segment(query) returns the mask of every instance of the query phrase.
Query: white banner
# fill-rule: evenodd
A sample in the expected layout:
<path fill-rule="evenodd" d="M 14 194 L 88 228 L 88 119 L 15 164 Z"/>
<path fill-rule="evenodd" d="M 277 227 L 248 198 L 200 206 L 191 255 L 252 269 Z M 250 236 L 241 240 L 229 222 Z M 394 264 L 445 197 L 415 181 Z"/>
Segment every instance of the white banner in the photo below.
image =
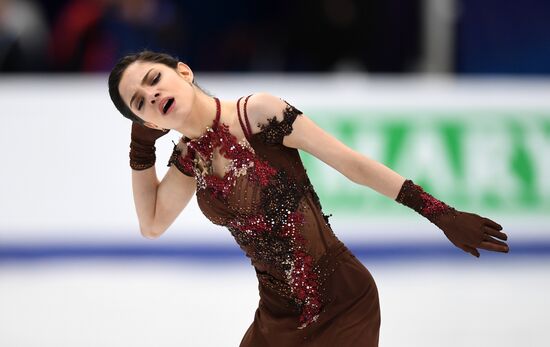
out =
<path fill-rule="evenodd" d="M 364 75 L 302 76 L 272 75 L 197 75 L 200 85 L 222 99 L 232 99 L 258 91 L 265 91 L 281 97 L 301 110 L 326 130 L 357 151 L 381 161 L 403 175 L 422 184 L 437 197 L 459 208 L 483 214 L 501 223 L 514 239 L 548 238 L 550 212 L 550 80 L 506 80 L 374 79 Z M 107 90 L 107 76 L 1 76 L 0 93 L 3 106 L 1 114 L 0 141 L 2 152 L 0 190 L 0 242 L 51 243 L 151 242 L 140 237 L 133 203 L 128 159 L 130 122 L 119 115 L 111 104 Z M 333 214 L 330 221 L 335 233 L 344 241 L 443 240 L 442 234 L 426 220 L 400 205 L 348 180 L 337 172 L 306 153 L 301 153 L 313 184 L 321 199 L 324 214 Z M 194 199 L 158 243 L 202 243 L 207 244 L 233 242 L 227 230 L 213 225 L 202 215 Z M 177 134 L 173 132 L 160 140 L 157 147 L 157 173 L 162 177 Z"/>

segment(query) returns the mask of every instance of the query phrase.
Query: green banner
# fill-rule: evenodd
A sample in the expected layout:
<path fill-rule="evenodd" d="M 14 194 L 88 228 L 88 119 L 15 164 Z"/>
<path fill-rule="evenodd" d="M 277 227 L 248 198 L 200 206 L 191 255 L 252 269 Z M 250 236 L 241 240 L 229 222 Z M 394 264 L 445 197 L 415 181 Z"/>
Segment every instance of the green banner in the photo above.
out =
<path fill-rule="evenodd" d="M 412 179 L 438 198 L 460 209 L 484 213 L 532 215 L 542 217 L 550 217 L 550 110 L 526 110 L 500 111 L 496 110 L 396 111 L 368 111 L 354 110 L 340 111 L 321 110 L 309 112 L 309 116 L 321 127 L 351 148 L 386 165 L 405 177 Z M 393 201 L 365 187 L 352 182 L 335 170 L 306 152 L 301 151 L 301 156 L 308 173 L 326 211 L 338 213 L 377 212 L 375 213 L 401 214 L 404 210 L 397 207 Z"/>

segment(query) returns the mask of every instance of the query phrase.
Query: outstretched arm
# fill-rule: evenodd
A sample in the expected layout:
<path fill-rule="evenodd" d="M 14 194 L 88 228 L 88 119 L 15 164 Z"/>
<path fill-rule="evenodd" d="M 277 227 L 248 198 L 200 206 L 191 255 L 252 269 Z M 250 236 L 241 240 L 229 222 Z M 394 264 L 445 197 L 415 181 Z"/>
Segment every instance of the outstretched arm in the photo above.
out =
<path fill-rule="evenodd" d="M 367 186 L 380 193 L 392 199 L 396 198 L 405 179 L 399 174 L 382 164 L 350 148 L 325 131 L 304 114 L 300 114 L 292 123 L 292 132 L 283 138 L 283 146 L 300 149 L 306 151 L 338 171 L 353 182 Z M 283 113 L 288 104 L 279 98 L 267 93 L 258 93 L 251 96 L 248 106 L 248 113 L 254 133 L 261 131 L 260 125 L 268 123 L 269 118 L 276 117 L 278 122 L 283 121 Z"/>
<path fill-rule="evenodd" d="M 292 131 L 283 138 L 282 144 L 288 147 L 304 150 L 332 167 L 354 182 L 368 187 L 402 204 L 414 209 L 441 229 L 453 244 L 474 256 L 479 257 L 479 253 L 476 248 L 481 248 L 493 251 L 508 252 L 508 246 L 494 237 L 507 241 L 507 235 L 500 231 L 503 227 L 489 219 L 473 214 L 456 210 L 423 191 L 421 187 L 406 179 L 381 163 L 351 149 L 318 126 L 304 114 L 300 114 L 292 123 Z M 252 96 L 249 102 L 249 116 L 252 120 L 252 124 L 265 124 L 269 118 L 277 117 L 277 121 L 283 121 L 285 110 L 289 105 L 284 101 L 272 95 L 265 93 L 260 93 Z M 254 131 L 261 131 L 257 125 Z"/>
<path fill-rule="evenodd" d="M 293 129 L 292 133 L 284 138 L 283 143 L 285 146 L 299 149 L 306 151 L 335 169 L 350 180 L 358 184 L 366 186 L 392 199 L 396 198 L 405 180 L 401 175 L 379 162 L 364 155 L 348 147 L 330 134 L 326 132 L 305 115 L 301 114 L 296 120 L 293 125 Z"/>

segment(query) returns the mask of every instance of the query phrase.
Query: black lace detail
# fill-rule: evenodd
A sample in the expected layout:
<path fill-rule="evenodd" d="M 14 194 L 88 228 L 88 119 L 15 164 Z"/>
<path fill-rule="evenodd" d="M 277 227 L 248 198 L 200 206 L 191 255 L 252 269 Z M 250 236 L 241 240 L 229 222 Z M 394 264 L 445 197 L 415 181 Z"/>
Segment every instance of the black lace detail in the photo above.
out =
<path fill-rule="evenodd" d="M 173 164 L 179 171 L 185 175 L 190 177 L 194 177 L 194 173 L 190 165 L 184 165 L 181 160 L 178 159 L 181 157 L 182 152 L 178 147 L 177 149 L 177 144 L 174 143 L 174 148 L 167 165 L 169 167 Z"/>
<path fill-rule="evenodd" d="M 287 105 L 283 112 L 283 120 L 279 122 L 275 116 L 269 119 L 267 124 L 258 123 L 258 127 L 262 130 L 260 131 L 259 136 L 264 143 L 273 144 L 281 144 L 283 140 L 284 136 L 289 135 L 292 131 L 292 124 L 298 115 L 302 114 L 302 112 L 293 106 L 289 104 L 285 101 Z"/>
<path fill-rule="evenodd" d="M 305 309 L 305 317 L 309 319 L 316 319 L 311 316 L 311 309 L 311 305 L 316 308 L 321 304 L 317 299 L 316 292 L 308 293 L 301 299 L 297 297 L 296 288 L 304 279 L 295 273 L 297 266 L 305 266 L 305 278 L 314 282 L 322 274 L 313 274 L 312 269 L 307 268 L 308 265 L 300 265 L 303 258 L 307 264 L 311 262 L 312 257 L 306 254 L 305 241 L 299 231 L 292 232 L 292 228 L 300 228 L 303 222 L 303 213 L 299 207 L 300 202 L 308 191 L 308 187 L 300 184 L 284 170 L 279 170 L 272 178 L 269 184 L 262 190 L 260 200 L 261 212 L 255 215 L 241 216 L 231 221 L 227 227 L 239 245 L 255 263 L 268 267 L 275 276 L 259 272 L 258 277 L 260 282 L 276 291 L 281 296 L 287 298 L 293 307 L 299 311 Z"/>
<path fill-rule="evenodd" d="M 273 178 L 273 183 L 263 189 L 261 195 L 260 204 L 264 212 L 266 217 L 272 224 L 273 229 L 276 233 L 281 229 L 282 225 L 287 218 L 286 211 L 295 211 L 297 208 L 301 199 L 305 193 L 304 187 L 296 182 L 296 180 L 290 178 L 284 170 L 279 170 Z"/>
<path fill-rule="evenodd" d="M 259 233 L 248 232 L 232 226 L 227 226 L 228 229 L 238 244 L 254 262 L 274 268 L 282 278 L 285 272 L 291 270 L 293 254 L 292 239 L 283 237 L 271 230 Z"/>
<path fill-rule="evenodd" d="M 311 195 L 315 204 L 321 212 L 323 217 L 325 220 L 328 226 L 331 227 L 329 221 L 329 217 L 333 216 L 330 214 L 327 215 L 322 212 L 322 208 L 319 197 L 318 196 L 313 186 L 310 181 L 308 176 L 306 174 L 306 181 L 305 183 L 306 187 L 305 189 L 310 192 Z"/>
<path fill-rule="evenodd" d="M 256 275 L 260 283 L 270 288 L 283 297 L 288 300 L 287 308 L 295 309 L 299 314 L 299 305 L 296 304 L 292 295 L 291 287 L 285 281 L 275 277 L 267 272 L 258 270 L 259 269 L 255 268 Z"/>
<path fill-rule="evenodd" d="M 284 170 L 279 170 L 272 179 L 269 185 L 262 190 L 260 201 L 262 221 L 265 222 L 268 231 L 264 233 L 249 233 L 243 232 L 237 228 L 229 228 L 233 236 L 241 247 L 247 250 L 248 255 L 253 259 L 264 264 L 275 265 L 280 272 L 288 271 L 290 264 L 289 260 L 292 256 L 293 242 L 294 240 L 281 235 L 284 223 L 288 221 L 289 213 L 298 210 L 299 203 L 306 192 L 306 187 L 298 184 L 295 180 L 290 178 Z M 243 216 L 241 220 L 236 223 L 242 225 L 248 220 L 250 225 L 250 216 Z"/>

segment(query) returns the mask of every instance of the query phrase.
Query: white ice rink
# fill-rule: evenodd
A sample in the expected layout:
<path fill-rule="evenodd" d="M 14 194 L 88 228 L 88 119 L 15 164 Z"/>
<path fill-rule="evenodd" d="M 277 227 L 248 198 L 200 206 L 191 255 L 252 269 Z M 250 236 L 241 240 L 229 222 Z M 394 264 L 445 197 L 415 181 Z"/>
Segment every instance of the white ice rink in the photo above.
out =
<path fill-rule="evenodd" d="M 550 114 L 550 79 L 515 79 L 383 78 L 366 75 L 207 75 L 198 76 L 201 84 L 223 99 L 234 99 L 261 90 L 283 97 L 348 142 L 354 148 L 376 159 L 386 157 L 394 143 L 388 129 L 408 129 L 403 151 L 393 167 L 404 176 L 429 182 L 433 190 L 458 198 L 465 210 L 487 215 L 503 225 L 509 237 L 510 254 L 490 254 L 482 249 L 479 260 L 456 249 L 429 221 L 348 181 L 334 169 L 317 161 L 309 172 L 327 214 L 337 236 L 351 248 L 361 248 L 365 264 L 377 282 L 381 304 L 380 347 L 550 347 Z M 3 150 L 0 186 L 0 347 L 214 347 L 237 346 L 253 318 L 259 300 L 254 272 L 227 230 L 206 220 L 193 199 L 164 236 L 152 242 L 140 236 L 132 195 L 128 151 L 130 123 L 116 112 L 107 95 L 107 75 L 79 76 L 24 76 L 3 76 L 0 80 L 0 94 L 5 102 L 1 113 L 0 146 Z M 157 142 L 158 173 L 161 178 L 178 134 L 172 133 Z"/>
<path fill-rule="evenodd" d="M 236 346 L 252 320 L 258 299 L 256 280 L 251 267 L 240 262 L 213 262 L 129 260 L 125 261 L 100 260 L 80 261 L 69 262 L 65 261 L 6 263 L 0 265 L 0 347 L 48 347 L 103 346 L 108 347 L 133 346 Z M 482 346 L 517 347 L 542 347 L 550 345 L 550 258 L 541 257 L 499 261 L 483 259 L 483 252 L 481 258 L 456 261 L 375 262 L 367 265 L 376 280 L 380 294 L 382 318 L 379 346 L 470 347 Z"/>

